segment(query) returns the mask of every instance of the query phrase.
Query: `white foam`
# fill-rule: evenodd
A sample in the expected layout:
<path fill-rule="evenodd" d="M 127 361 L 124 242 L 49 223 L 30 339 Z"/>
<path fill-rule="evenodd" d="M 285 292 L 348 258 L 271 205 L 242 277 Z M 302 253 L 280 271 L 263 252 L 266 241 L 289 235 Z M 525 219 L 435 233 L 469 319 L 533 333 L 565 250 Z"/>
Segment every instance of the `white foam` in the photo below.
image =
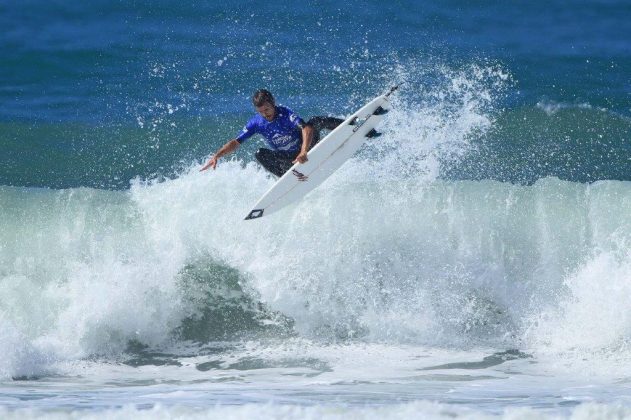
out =
<path fill-rule="evenodd" d="M 599 107 L 595 107 L 587 103 L 569 103 L 553 101 L 548 99 L 544 99 L 536 103 L 537 108 L 541 109 L 549 116 L 556 115 L 559 111 L 576 109 L 585 110 L 590 110 L 595 109 L 602 112 L 607 112 L 606 108 Z"/>
<path fill-rule="evenodd" d="M 23 377 L 31 377 L 46 372 L 49 363 L 44 354 L 33 346 L 29 340 L 13 323 L 0 313 L 0 353 L 4 356 L 0 358 L 0 378 Z"/>
<path fill-rule="evenodd" d="M 613 251 L 601 252 L 589 259 L 574 272 L 567 276 L 564 283 L 565 287 L 555 305 L 535 316 L 526 336 L 541 355 L 554 355 L 572 359 L 590 374 L 607 370 L 613 374 L 620 375 L 630 371 L 626 367 L 631 359 L 631 315 L 629 311 L 629 296 L 631 296 L 631 254 L 623 251 L 619 256 Z M 594 357 L 602 361 L 597 364 L 593 363 Z M 589 359 L 591 363 L 580 363 Z"/>
<path fill-rule="evenodd" d="M 10 411 L 0 407 L 0 416 L 5 419 L 49 419 L 53 420 L 70 419 L 106 419 L 110 420 L 123 419 L 171 419 L 176 418 L 199 419 L 213 419 L 217 418 L 228 419 L 321 419 L 332 420 L 352 418 L 369 420 L 374 419 L 410 419 L 447 420 L 451 419 L 480 420 L 500 419 L 509 420 L 548 420 L 557 419 L 590 420 L 595 419 L 604 420 L 625 419 L 631 417 L 631 409 L 622 405 L 610 404 L 586 403 L 564 413 L 548 413 L 529 408 L 508 409 L 500 413 L 492 413 L 428 401 L 415 402 L 373 407 L 356 407 L 340 406 L 334 404 L 314 407 L 306 406 L 274 404 L 251 404 L 240 406 L 218 406 L 208 409 L 202 409 L 183 406 L 167 406 L 159 405 L 146 409 L 131 405 L 116 409 L 110 409 L 96 412 L 74 411 L 70 412 L 58 411 L 51 412 L 29 409 Z"/>
<path fill-rule="evenodd" d="M 198 311 L 200 302 L 184 301 L 179 274 L 187 263 L 200 260 L 224 264 L 240 271 L 247 293 L 293 319 L 298 333 L 310 338 L 361 337 L 373 340 L 455 346 L 487 344 L 558 348 L 563 344 L 590 351 L 597 349 L 625 350 L 631 324 L 624 311 L 629 275 L 629 255 L 620 251 L 631 237 L 631 217 L 627 211 L 631 185 L 622 181 L 584 185 L 550 179 L 529 187 L 489 182 L 433 182 L 419 189 L 417 182 L 351 184 L 315 191 L 309 199 L 261 221 L 241 221 L 249 206 L 272 181 L 253 165 L 243 168 L 236 162 L 226 162 L 212 174 L 189 173 L 173 181 L 134 187 L 130 193 L 102 193 L 93 191 L 53 192 L 26 198 L 22 211 L 29 211 L 31 199 L 50 209 L 49 213 L 30 214 L 31 225 L 16 225 L 6 241 L 16 244 L 3 255 L 3 328 L 12 339 L 5 341 L 5 354 L 17 354 L 30 347 L 50 360 L 68 360 L 93 354 L 110 355 L 123 351 L 131 338 L 152 346 L 168 343 L 182 319 Z M 17 374 L 30 363 L 17 356 L 15 372 L 5 365 L 5 375 Z M 41 237 L 27 232 L 36 225 Z"/>

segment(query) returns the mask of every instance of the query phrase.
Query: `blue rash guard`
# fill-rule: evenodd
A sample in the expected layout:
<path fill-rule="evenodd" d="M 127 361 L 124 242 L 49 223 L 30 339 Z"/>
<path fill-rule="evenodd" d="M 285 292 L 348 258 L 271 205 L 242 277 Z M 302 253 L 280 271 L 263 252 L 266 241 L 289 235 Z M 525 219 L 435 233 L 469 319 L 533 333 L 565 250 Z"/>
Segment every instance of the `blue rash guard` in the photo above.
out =
<path fill-rule="evenodd" d="M 301 128 L 304 127 L 304 121 L 290 109 L 283 106 L 276 106 L 276 116 L 272 122 L 267 121 L 264 117 L 258 114 L 250 119 L 236 139 L 240 144 L 255 134 L 261 134 L 265 139 L 267 144 L 272 150 L 277 151 L 298 152 L 301 148 L 302 143 Z"/>

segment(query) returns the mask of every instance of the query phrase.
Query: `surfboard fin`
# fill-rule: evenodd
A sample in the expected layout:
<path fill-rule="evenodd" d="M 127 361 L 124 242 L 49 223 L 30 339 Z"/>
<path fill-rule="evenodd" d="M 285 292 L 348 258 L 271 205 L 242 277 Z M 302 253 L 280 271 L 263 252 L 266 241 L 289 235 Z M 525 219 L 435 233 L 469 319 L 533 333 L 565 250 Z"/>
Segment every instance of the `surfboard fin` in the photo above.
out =
<path fill-rule="evenodd" d="M 387 113 L 388 111 L 389 110 L 382 108 L 384 107 L 379 106 L 373 113 L 373 115 L 383 115 Z"/>
<path fill-rule="evenodd" d="M 364 136 L 367 138 L 374 138 L 378 137 L 382 135 L 382 133 L 378 132 L 374 129 L 372 129 Z"/>
<path fill-rule="evenodd" d="M 264 209 L 255 209 L 251 211 L 245 219 L 245 220 L 249 220 L 262 217 L 264 212 Z"/>

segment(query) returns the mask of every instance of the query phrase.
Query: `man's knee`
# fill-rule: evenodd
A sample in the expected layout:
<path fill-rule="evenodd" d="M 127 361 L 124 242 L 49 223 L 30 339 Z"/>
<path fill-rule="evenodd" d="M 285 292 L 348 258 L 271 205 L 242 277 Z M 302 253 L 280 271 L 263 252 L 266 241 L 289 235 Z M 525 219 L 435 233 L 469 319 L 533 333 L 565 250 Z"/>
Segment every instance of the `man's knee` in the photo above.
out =
<path fill-rule="evenodd" d="M 315 117 L 310 118 L 306 123 L 306 125 L 312 127 L 316 133 L 322 129 L 321 119 L 322 117 L 315 116 Z"/>
<path fill-rule="evenodd" d="M 269 159 L 269 151 L 268 149 L 260 148 L 255 153 L 255 159 L 261 164 L 268 161 Z"/>

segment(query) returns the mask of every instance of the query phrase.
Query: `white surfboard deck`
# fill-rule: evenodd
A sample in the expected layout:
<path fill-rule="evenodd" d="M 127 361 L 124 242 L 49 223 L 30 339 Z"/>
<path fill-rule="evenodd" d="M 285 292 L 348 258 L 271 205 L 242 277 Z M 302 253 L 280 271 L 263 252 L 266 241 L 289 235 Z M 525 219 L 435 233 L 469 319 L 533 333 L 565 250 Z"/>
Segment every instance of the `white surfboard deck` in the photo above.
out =
<path fill-rule="evenodd" d="M 307 154 L 308 161 L 304 163 L 296 163 L 268 190 L 254 206 L 247 216 L 245 220 L 255 219 L 272 213 L 301 198 L 324 181 L 348 159 L 355 153 L 368 137 L 366 136 L 383 118 L 390 108 L 389 95 L 399 87 L 395 86 L 388 93 L 379 96 L 369 102 L 349 117 L 314 146 Z"/>

